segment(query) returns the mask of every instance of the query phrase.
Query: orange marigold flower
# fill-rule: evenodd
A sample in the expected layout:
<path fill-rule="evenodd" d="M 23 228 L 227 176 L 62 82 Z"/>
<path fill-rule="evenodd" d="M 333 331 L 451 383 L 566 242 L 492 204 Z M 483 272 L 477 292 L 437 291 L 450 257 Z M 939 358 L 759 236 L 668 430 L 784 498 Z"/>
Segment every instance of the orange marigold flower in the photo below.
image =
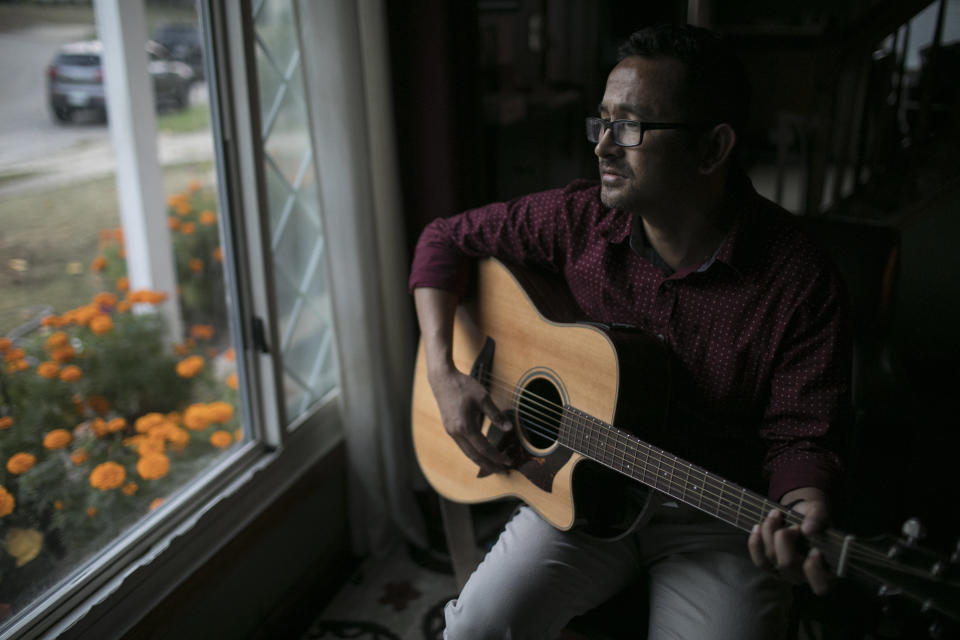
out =
<path fill-rule="evenodd" d="M 190 193 L 195 193 L 201 189 L 201 185 L 200 180 L 192 179 L 188 182 L 187 189 Z"/>
<path fill-rule="evenodd" d="M 61 318 L 57 316 L 53 315 L 49 315 L 44 317 L 41 321 L 41 325 L 45 327 L 58 327 L 64 324 Z"/>
<path fill-rule="evenodd" d="M 102 271 L 106 267 L 107 261 L 106 257 L 102 256 L 98 256 L 91 262 L 91 269 L 97 272 Z"/>
<path fill-rule="evenodd" d="M 207 405 L 199 403 L 188 406 L 184 413 L 183 419 L 183 423 L 187 428 L 195 431 L 199 431 L 208 427 L 211 421 Z"/>
<path fill-rule="evenodd" d="M 180 228 L 181 233 L 186 235 L 190 235 L 194 234 L 196 227 L 195 223 L 191 222 L 184 222 Z"/>
<path fill-rule="evenodd" d="M 148 453 L 140 458 L 136 466 L 138 474 L 144 479 L 148 480 L 162 478 L 168 473 L 170 464 L 168 457 L 161 453 Z"/>
<path fill-rule="evenodd" d="M 76 450 L 72 453 L 70 457 L 72 462 L 77 466 L 81 465 L 89 459 L 89 455 L 87 451 L 81 448 Z"/>
<path fill-rule="evenodd" d="M 224 430 L 218 430 L 210 435 L 210 444 L 217 448 L 227 448 L 232 442 L 232 437 L 230 433 Z"/>
<path fill-rule="evenodd" d="M 82 378 L 83 374 L 82 370 L 77 365 L 69 365 L 64 367 L 59 376 L 62 381 L 67 382 L 76 382 Z"/>
<path fill-rule="evenodd" d="M 91 330 L 94 334 L 101 335 L 108 332 L 113 329 L 113 323 L 111 317 L 106 314 L 99 314 L 91 319 L 89 325 Z"/>
<path fill-rule="evenodd" d="M 46 434 L 43 441 L 43 445 L 46 449 L 53 450 L 57 450 L 65 448 L 72 440 L 72 436 L 70 432 L 64 429 L 55 429 Z"/>
<path fill-rule="evenodd" d="M 212 252 L 212 256 L 215 261 L 219 263 L 223 261 L 223 252 L 221 247 L 215 247 Z"/>
<path fill-rule="evenodd" d="M 166 430 L 164 434 L 167 440 L 176 451 L 182 451 L 190 441 L 190 436 L 188 431 L 172 424 L 169 429 Z"/>
<path fill-rule="evenodd" d="M 55 510 L 62 510 L 64 505 L 63 504 L 62 500 L 56 500 L 53 502 L 53 506 Z"/>
<path fill-rule="evenodd" d="M 197 375 L 204 367 L 204 359 L 200 356 L 194 355 L 196 356 L 191 356 L 179 362 L 176 367 L 176 371 L 179 376 L 185 378 L 191 378 Z"/>
<path fill-rule="evenodd" d="M 169 230 L 175 231 L 179 229 L 181 224 L 180 220 L 176 217 L 170 216 L 167 221 Z"/>
<path fill-rule="evenodd" d="M 228 387 L 234 390 L 238 390 L 238 373 L 234 372 L 228 375 L 226 379 L 226 383 Z"/>
<path fill-rule="evenodd" d="M 116 462 L 109 461 L 100 464 L 95 467 L 90 474 L 89 478 L 89 482 L 91 486 L 102 491 L 110 490 L 120 487 L 124 482 L 126 478 L 126 471 L 124 467 Z"/>
<path fill-rule="evenodd" d="M 239 428 L 234 430 L 234 438 L 237 442 L 241 442 L 243 439 L 243 430 Z"/>
<path fill-rule="evenodd" d="M 72 346 L 68 345 L 55 349 L 51 353 L 51 357 L 55 362 L 62 363 L 68 362 L 72 360 L 76 357 L 76 353 Z"/>
<path fill-rule="evenodd" d="M 192 208 L 189 202 L 185 201 L 179 201 L 174 207 L 177 214 L 183 216 L 192 212 Z"/>
<path fill-rule="evenodd" d="M 55 362 L 49 361 L 40 364 L 37 368 L 37 374 L 41 377 L 48 379 L 56 379 L 60 373 L 60 366 Z"/>
<path fill-rule="evenodd" d="M 98 511 L 97 507 L 93 506 L 91 506 L 86 509 L 86 515 L 91 518 L 92 518 L 96 515 Z"/>
<path fill-rule="evenodd" d="M 0 354 L 5 353 L 12 348 L 12 340 L 7 337 L 0 337 Z"/>
<path fill-rule="evenodd" d="M 121 417 L 117 417 L 108 421 L 106 426 L 108 433 L 114 433 L 122 430 L 126 427 L 127 423 L 125 419 Z"/>
<path fill-rule="evenodd" d="M 0 517 L 3 517 L 12 513 L 16 503 L 14 497 L 2 486 L 0 486 Z"/>
<path fill-rule="evenodd" d="M 116 289 L 121 292 L 127 292 L 129 289 L 129 280 L 127 276 L 123 276 L 118 278 L 115 284 Z"/>
<path fill-rule="evenodd" d="M 15 454 L 9 458 L 6 464 L 6 468 L 8 472 L 14 475 L 18 475 L 24 473 L 33 467 L 36 462 L 36 458 L 33 454 L 22 452 Z"/>
<path fill-rule="evenodd" d="M 117 301 L 117 297 L 115 294 L 108 292 L 102 292 L 94 295 L 93 301 L 98 307 L 110 309 L 116 305 Z"/>
<path fill-rule="evenodd" d="M 166 202 L 167 206 L 172 208 L 176 206 L 180 202 L 183 200 L 183 196 L 179 194 L 175 194 L 168 196 Z"/>
<path fill-rule="evenodd" d="M 154 510 L 161 506 L 164 502 L 164 498 L 156 498 L 150 503 L 149 508 L 150 511 Z"/>
<path fill-rule="evenodd" d="M 214 334 L 214 329 L 212 325 L 208 325 L 196 324 L 191 327 L 190 332 L 191 336 L 196 339 L 211 340 Z"/>
<path fill-rule="evenodd" d="M 136 433 L 146 433 L 150 428 L 158 425 L 164 422 L 166 419 L 164 415 L 156 412 L 150 412 L 136 419 L 134 425 Z"/>
<path fill-rule="evenodd" d="M 182 343 L 178 343 L 174 345 L 174 353 L 181 356 L 186 355 L 191 351 L 192 347 L 187 341 Z"/>
<path fill-rule="evenodd" d="M 118 303 L 116 308 L 118 312 L 126 312 L 131 309 L 132 305 L 128 300 L 123 300 Z"/>
<path fill-rule="evenodd" d="M 7 429 L 13 426 L 14 422 L 13 418 L 9 416 L 0 417 L 0 430 Z"/>
<path fill-rule="evenodd" d="M 61 331 L 56 331 L 48 337 L 44 344 L 46 348 L 51 351 L 66 346 L 69 342 L 69 338 L 65 332 Z"/>
<path fill-rule="evenodd" d="M 151 437 L 152 435 L 140 435 L 134 436 L 125 440 L 124 444 L 137 452 L 141 457 L 149 454 L 162 454 L 165 450 L 164 440 L 161 438 Z"/>
<path fill-rule="evenodd" d="M 87 398 L 87 402 L 89 406 L 95 413 L 104 414 L 108 412 L 110 408 L 110 403 L 104 396 L 98 395 L 93 395 Z"/>
<path fill-rule="evenodd" d="M 213 211 L 209 210 L 203 210 L 199 215 L 199 219 L 200 223 L 208 226 L 216 223 L 216 215 Z"/>
<path fill-rule="evenodd" d="M 207 414 L 213 422 L 225 422 L 234 416 L 234 407 L 227 402 L 219 401 L 207 404 Z"/>
<path fill-rule="evenodd" d="M 90 426 L 91 428 L 98 437 L 104 437 L 110 433 L 106 421 L 99 417 L 92 419 Z"/>
<path fill-rule="evenodd" d="M 121 490 L 124 495 L 129 496 L 133 495 L 138 489 L 138 485 L 133 482 L 128 482 L 123 486 Z"/>
<path fill-rule="evenodd" d="M 8 349 L 4 355 L 4 360 L 7 362 L 13 362 L 21 360 L 27 356 L 23 348 L 12 348 Z"/>
<path fill-rule="evenodd" d="M 188 264 L 190 270 L 195 273 L 201 273 L 204 267 L 203 262 L 200 258 L 192 258 Z"/>

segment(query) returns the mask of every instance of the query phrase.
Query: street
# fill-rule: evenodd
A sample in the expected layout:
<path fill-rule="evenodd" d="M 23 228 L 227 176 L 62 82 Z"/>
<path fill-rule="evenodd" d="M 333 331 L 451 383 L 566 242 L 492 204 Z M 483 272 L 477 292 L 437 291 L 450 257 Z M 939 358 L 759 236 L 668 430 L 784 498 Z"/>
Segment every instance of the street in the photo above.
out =
<path fill-rule="evenodd" d="M 0 103 L 0 198 L 104 175 L 114 171 L 114 159 L 109 129 L 106 124 L 90 117 L 67 124 L 55 123 L 47 103 L 46 70 L 58 46 L 91 37 L 93 26 L 86 24 L 56 24 L 50 23 L 13 31 L 0 32 L 0 85 L 2 92 Z M 162 134 L 158 136 L 158 152 L 162 164 L 208 159 L 212 154 L 212 139 L 208 130 L 182 134 Z M 202 83 L 194 86 L 191 95 L 191 103 L 206 102 L 206 88 Z"/>

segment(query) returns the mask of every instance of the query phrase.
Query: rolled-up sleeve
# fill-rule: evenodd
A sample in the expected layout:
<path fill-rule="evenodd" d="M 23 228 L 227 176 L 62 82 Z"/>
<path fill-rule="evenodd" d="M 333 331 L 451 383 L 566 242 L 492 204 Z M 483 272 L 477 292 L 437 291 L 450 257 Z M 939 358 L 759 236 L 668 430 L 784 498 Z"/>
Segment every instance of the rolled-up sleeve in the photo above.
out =
<path fill-rule="evenodd" d="M 850 418 L 850 348 L 844 305 L 844 293 L 838 277 L 826 272 L 808 286 L 807 294 L 793 310 L 786 325 L 770 387 L 770 397 L 760 434 L 768 446 L 763 470 L 769 481 L 769 496 L 777 501 L 786 493 L 799 487 L 817 487 L 829 494 L 836 492 L 843 470 L 841 454 L 843 448 L 843 432 Z"/>

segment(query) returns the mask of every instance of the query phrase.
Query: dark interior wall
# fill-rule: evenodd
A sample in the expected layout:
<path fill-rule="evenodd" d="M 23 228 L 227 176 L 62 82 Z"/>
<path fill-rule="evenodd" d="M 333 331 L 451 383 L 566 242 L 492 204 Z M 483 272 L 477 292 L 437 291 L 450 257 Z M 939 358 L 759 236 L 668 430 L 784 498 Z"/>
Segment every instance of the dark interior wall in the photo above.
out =
<path fill-rule="evenodd" d="M 346 501 L 344 449 L 342 443 L 327 455 L 247 527 L 140 621 L 125 637 L 129 640 L 176 638 L 180 640 L 223 638 L 299 638 L 318 611 L 317 607 L 339 589 L 355 562 L 350 550 Z"/>

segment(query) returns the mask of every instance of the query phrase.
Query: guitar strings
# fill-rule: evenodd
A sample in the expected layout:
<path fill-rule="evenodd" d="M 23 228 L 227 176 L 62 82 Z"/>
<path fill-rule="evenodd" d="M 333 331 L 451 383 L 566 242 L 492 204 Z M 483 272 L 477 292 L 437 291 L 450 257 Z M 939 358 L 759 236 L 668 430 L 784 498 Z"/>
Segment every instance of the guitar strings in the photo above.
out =
<path fill-rule="evenodd" d="M 735 516 L 729 506 L 721 502 L 727 485 L 722 480 L 719 484 L 708 471 L 692 468 L 701 475 L 706 494 L 716 500 L 717 509 L 713 514 L 719 517 L 722 510 L 728 521 L 746 530 L 741 524 L 742 516 L 748 516 L 747 521 L 763 520 L 772 508 L 783 513 L 788 524 L 799 524 L 803 516 L 743 489 Z M 555 440 L 559 438 L 559 432 L 549 424 L 535 421 L 530 418 L 561 421 L 564 407 L 529 390 L 523 397 L 539 408 L 536 412 L 522 408 L 517 412 L 527 418 L 526 429 L 542 437 Z M 889 559 L 886 555 L 853 540 L 849 546 L 848 557 L 871 560 L 901 571 L 905 569 Z M 676 460 L 667 462 L 674 471 L 668 482 L 670 489 L 683 492 L 684 496 L 673 496 L 706 512 L 711 511 L 686 500 L 686 485 L 690 485 L 690 476 L 687 470 L 687 480 L 680 484 L 674 481 L 676 469 Z M 510 395 L 519 389 L 487 372 L 485 381 L 494 384 L 500 390 Z M 660 475 L 653 473 L 646 460 L 638 460 L 634 454 L 635 461 L 644 467 L 644 473 L 657 478 L 652 485 L 659 490 Z M 834 544 L 841 544 L 846 537 L 839 532 L 827 530 L 826 535 Z M 652 446 L 637 439 L 630 444 L 644 446 L 652 451 Z M 613 432 L 618 444 L 622 444 L 620 432 Z M 598 426 L 607 426 L 600 422 Z M 708 491 L 714 489 L 722 492 Z M 923 575 L 923 571 L 916 574 Z"/>

